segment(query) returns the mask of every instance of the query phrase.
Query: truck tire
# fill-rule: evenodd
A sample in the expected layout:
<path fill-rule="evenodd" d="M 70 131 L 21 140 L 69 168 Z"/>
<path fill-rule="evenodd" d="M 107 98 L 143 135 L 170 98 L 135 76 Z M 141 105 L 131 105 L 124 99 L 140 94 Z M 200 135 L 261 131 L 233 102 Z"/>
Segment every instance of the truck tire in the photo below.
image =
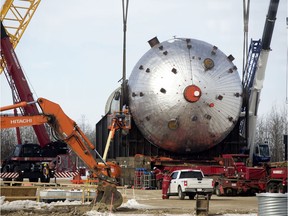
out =
<path fill-rule="evenodd" d="M 178 186 L 178 196 L 180 200 L 184 200 L 185 196 L 185 193 L 182 192 L 181 186 Z"/>
<path fill-rule="evenodd" d="M 282 184 L 283 183 L 279 183 L 277 189 L 279 194 L 280 193 L 284 193 L 282 194 L 286 193 L 286 189 L 285 188 Z"/>
<path fill-rule="evenodd" d="M 270 193 L 275 193 L 276 192 L 275 189 L 276 185 L 273 183 L 269 183 L 267 187 L 266 191 Z"/>

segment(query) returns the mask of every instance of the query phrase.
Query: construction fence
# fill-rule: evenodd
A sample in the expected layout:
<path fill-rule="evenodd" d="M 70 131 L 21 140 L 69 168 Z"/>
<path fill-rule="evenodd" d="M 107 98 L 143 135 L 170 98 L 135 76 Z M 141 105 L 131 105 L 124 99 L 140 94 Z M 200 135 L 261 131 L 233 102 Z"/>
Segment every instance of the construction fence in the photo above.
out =
<path fill-rule="evenodd" d="M 64 184 L 42 183 L 18 182 L 13 181 L 9 182 L 1 181 L 0 192 L 0 196 L 4 196 L 6 201 L 25 200 L 34 200 L 38 202 L 47 202 L 47 203 L 59 201 L 81 201 L 81 203 L 89 202 L 93 201 L 96 196 L 97 185 L 81 184 Z M 126 192 L 125 188 L 120 187 L 117 189 L 121 190 L 122 188 L 121 194 L 125 194 Z"/>

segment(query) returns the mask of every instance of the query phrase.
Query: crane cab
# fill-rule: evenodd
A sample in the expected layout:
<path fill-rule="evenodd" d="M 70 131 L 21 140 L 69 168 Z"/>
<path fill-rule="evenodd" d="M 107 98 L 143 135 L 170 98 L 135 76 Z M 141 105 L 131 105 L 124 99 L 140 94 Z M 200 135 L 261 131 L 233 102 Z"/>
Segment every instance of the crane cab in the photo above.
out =
<path fill-rule="evenodd" d="M 253 154 L 253 165 L 256 166 L 262 163 L 266 163 L 270 161 L 271 158 L 270 151 L 269 147 L 268 142 L 264 142 L 266 143 L 258 144 L 256 145 Z"/>

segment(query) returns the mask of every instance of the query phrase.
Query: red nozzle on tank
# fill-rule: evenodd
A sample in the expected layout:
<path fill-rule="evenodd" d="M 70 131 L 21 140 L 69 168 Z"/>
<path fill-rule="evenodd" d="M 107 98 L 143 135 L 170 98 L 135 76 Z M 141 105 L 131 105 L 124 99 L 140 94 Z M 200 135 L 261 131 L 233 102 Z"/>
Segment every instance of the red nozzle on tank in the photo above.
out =
<path fill-rule="evenodd" d="M 200 99 L 201 95 L 201 90 L 198 86 L 194 85 L 190 85 L 186 87 L 184 91 L 184 97 L 188 102 L 192 102 L 192 103 L 196 102 Z"/>

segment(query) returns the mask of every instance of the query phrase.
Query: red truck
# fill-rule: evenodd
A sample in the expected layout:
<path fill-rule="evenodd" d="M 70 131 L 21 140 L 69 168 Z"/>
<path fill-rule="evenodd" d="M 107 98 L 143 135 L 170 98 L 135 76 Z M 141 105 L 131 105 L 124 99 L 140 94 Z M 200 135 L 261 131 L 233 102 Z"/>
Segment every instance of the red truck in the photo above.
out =
<path fill-rule="evenodd" d="M 262 166 L 250 166 L 249 156 L 246 154 L 225 154 L 215 160 L 217 160 L 219 165 L 196 164 L 176 165 L 171 160 L 169 165 L 167 160 L 164 165 L 163 164 L 155 169 L 157 185 L 160 190 L 162 183 L 164 174 L 173 172 L 173 171 L 181 169 L 197 169 L 202 171 L 204 175 L 214 179 L 214 192 L 219 196 L 227 196 L 244 195 L 242 194 L 251 195 L 260 192 L 278 192 L 283 193 L 287 192 L 287 162 L 277 163 L 266 163 Z"/>

